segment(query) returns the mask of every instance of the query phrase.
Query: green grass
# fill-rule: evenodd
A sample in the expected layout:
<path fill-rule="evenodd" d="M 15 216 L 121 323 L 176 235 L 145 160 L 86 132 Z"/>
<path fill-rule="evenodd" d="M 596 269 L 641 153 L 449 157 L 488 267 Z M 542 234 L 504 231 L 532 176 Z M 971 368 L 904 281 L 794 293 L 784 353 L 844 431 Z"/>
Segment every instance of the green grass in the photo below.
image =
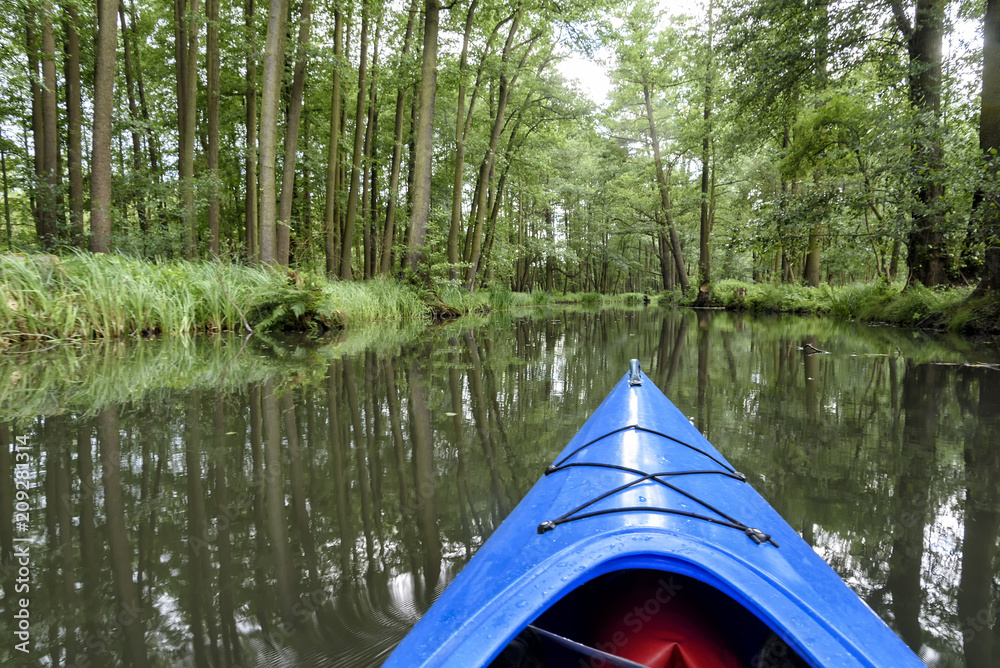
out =
<path fill-rule="evenodd" d="M 918 284 L 904 290 L 902 282 L 892 284 L 881 281 L 834 287 L 824 284 L 816 288 L 797 285 L 751 284 L 733 280 L 722 280 L 713 284 L 713 303 L 730 309 L 757 312 L 805 313 L 836 316 L 868 322 L 884 322 L 907 326 L 947 326 L 951 328 L 961 328 L 966 320 L 960 315 L 961 307 L 972 290 L 968 288 L 930 289 Z"/>
<path fill-rule="evenodd" d="M 439 308 L 453 316 L 458 316 L 489 311 L 492 307 L 491 300 L 491 293 L 486 291 L 479 291 L 469 292 L 461 281 L 443 281 L 436 286 L 436 296 Z"/>
<path fill-rule="evenodd" d="M 319 276 L 278 268 L 259 268 L 209 261 L 173 261 L 156 263 L 118 255 L 77 255 L 61 258 L 50 256 L 0 255 L 0 342 L 55 339 L 60 340 L 112 338 L 152 333 L 171 334 L 244 330 L 248 326 L 255 331 L 283 329 L 333 329 L 355 322 L 424 317 L 429 308 L 413 289 L 392 281 L 330 282 Z"/>

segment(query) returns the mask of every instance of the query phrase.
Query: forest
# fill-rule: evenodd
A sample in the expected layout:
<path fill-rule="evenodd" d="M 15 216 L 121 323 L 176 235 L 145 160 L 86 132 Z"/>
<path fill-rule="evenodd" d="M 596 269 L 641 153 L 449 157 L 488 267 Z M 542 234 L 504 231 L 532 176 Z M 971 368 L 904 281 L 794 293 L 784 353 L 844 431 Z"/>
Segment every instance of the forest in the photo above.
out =
<path fill-rule="evenodd" d="M 25 254 L 116 253 L 142 260 L 197 259 L 288 267 L 345 281 L 385 276 L 473 289 L 499 285 L 513 291 L 708 293 L 719 279 L 813 285 L 879 280 L 936 286 L 976 286 L 991 297 L 1000 286 L 1000 1 L 892 0 L 835 3 L 824 0 L 708 0 L 680 11 L 652 0 L 393 0 L 274 0 L 223 5 L 216 0 L 96 0 L 15 0 L 3 4 L 0 43 L 0 146 L 6 251 Z M 573 58 L 593 64 L 588 78 L 608 77 L 607 99 L 596 101 L 563 65 Z"/>

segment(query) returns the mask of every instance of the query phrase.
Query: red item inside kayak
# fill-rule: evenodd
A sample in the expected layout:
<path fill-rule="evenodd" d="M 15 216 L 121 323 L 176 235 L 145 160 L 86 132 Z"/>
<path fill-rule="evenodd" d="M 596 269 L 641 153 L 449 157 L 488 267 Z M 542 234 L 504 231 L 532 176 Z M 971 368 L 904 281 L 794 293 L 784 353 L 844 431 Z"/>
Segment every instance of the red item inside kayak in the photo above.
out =
<path fill-rule="evenodd" d="M 573 590 L 540 616 L 497 657 L 490 668 L 609 668 L 613 664 L 571 645 L 578 643 L 650 668 L 748 668 L 759 665 L 773 665 L 785 668 L 809 668 L 807 664 L 765 624 L 745 607 L 714 587 L 685 575 L 647 569 L 628 569 L 602 575 Z M 563 638 L 564 642 L 532 632 L 533 627 Z"/>
<path fill-rule="evenodd" d="M 685 593 L 683 586 L 675 580 L 662 578 L 653 584 L 647 580 L 622 583 L 625 589 L 609 592 L 614 598 L 598 603 L 592 646 L 651 668 L 739 668 L 745 665 L 738 657 L 714 620 L 708 618 L 691 593 Z"/>

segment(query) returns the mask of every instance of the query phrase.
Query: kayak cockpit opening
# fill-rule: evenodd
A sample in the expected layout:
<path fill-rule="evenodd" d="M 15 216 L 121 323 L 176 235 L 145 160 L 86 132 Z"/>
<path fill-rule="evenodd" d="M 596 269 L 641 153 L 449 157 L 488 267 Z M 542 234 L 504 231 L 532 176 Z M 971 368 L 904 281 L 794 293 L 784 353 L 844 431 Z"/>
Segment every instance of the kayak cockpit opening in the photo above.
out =
<path fill-rule="evenodd" d="M 489 668 L 610 668 L 643 666 L 650 668 L 803 668 L 810 666 L 766 624 L 741 604 L 712 586 L 690 577 L 657 570 L 631 569 L 606 574 L 588 582 L 572 591 L 539 616 L 511 642 L 491 664 Z"/>

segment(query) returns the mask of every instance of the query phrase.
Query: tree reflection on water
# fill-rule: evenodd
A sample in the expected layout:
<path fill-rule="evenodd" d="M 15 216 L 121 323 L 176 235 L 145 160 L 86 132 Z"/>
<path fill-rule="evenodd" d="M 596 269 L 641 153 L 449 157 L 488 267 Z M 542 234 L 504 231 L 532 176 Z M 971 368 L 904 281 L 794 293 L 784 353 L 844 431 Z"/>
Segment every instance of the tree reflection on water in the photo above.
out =
<path fill-rule="evenodd" d="M 569 310 L 461 322 L 396 337 L 388 331 L 360 346 L 347 340 L 309 344 L 219 339 L 112 344 L 88 353 L 0 360 L 0 442 L 26 436 L 32 451 L 34 552 L 31 608 L 33 657 L 62 665 L 378 665 L 507 514 L 626 370 L 629 357 L 640 357 L 646 372 L 910 646 L 937 665 L 993 666 L 1000 662 L 996 577 L 1000 500 L 1000 370 L 970 364 L 994 359 L 986 349 L 915 333 L 807 318 L 748 318 L 716 312 Z M 11 448 L 0 448 L 0 546 L 5 572 L 3 614 L 13 611 L 13 463 Z M 0 650 L 0 662 L 20 660 L 10 643 Z"/>

